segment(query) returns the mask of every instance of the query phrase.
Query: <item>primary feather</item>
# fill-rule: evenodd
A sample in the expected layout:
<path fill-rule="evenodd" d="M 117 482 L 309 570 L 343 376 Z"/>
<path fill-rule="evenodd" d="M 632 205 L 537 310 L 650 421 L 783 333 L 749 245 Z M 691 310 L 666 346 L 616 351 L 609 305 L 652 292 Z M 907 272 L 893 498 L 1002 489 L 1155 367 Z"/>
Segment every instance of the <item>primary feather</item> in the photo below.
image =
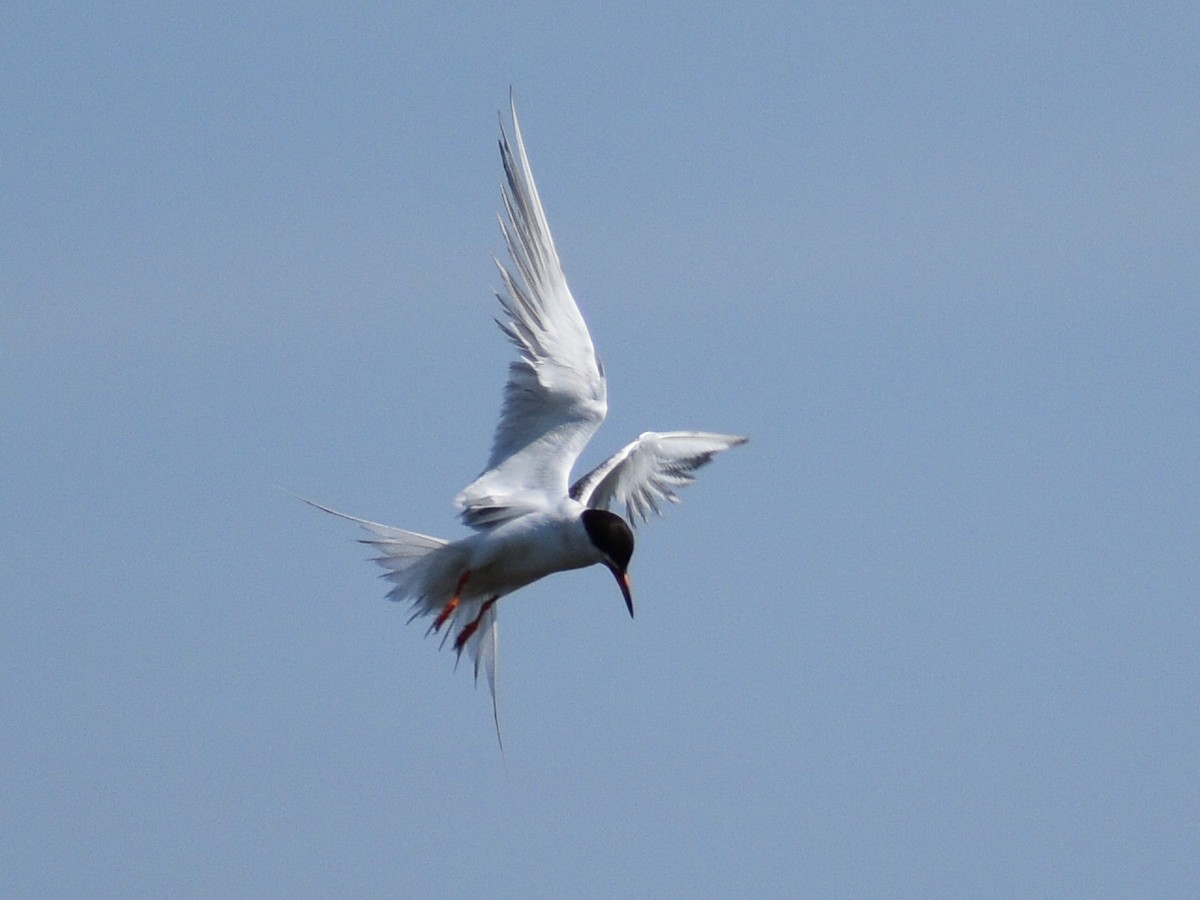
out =
<path fill-rule="evenodd" d="M 603 509 L 623 505 L 628 520 L 635 525 L 637 518 L 644 522 L 651 512 L 661 515 L 660 502 L 678 502 L 676 490 L 694 482 L 693 472 L 709 462 L 719 452 L 747 441 L 746 437 L 695 431 L 661 432 L 646 432 L 578 480 L 571 488 L 570 495 L 586 506 Z"/>
<path fill-rule="evenodd" d="M 571 467 L 606 416 L 607 406 L 605 378 L 586 325 L 567 284 L 532 175 L 515 109 L 511 106 L 515 151 L 501 125 L 500 149 L 506 177 L 503 195 L 505 214 L 499 224 L 517 275 L 497 261 L 505 291 L 496 294 L 507 317 L 497 323 L 519 351 L 519 358 L 510 365 L 499 422 L 485 472 L 455 498 L 466 524 L 479 528 L 494 526 L 553 497 L 565 495 Z"/>

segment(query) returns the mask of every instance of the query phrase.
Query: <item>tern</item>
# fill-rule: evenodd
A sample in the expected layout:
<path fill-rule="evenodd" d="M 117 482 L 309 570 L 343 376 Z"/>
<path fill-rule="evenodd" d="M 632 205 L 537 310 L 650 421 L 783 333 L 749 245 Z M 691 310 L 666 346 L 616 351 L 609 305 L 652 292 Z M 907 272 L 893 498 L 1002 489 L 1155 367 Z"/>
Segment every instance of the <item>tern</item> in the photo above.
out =
<path fill-rule="evenodd" d="M 308 500 L 312 506 L 360 524 L 371 536 L 362 541 L 379 551 L 375 559 L 392 585 L 387 598 L 412 604 L 410 621 L 430 617 L 428 633 L 441 633 L 443 647 L 451 633 L 457 660 L 465 650 L 474 661 L 474 676 L 487 672 L 498 739 L 500 732 L 496 702 L 497 606 L 499 599 L 556 572 L 603 564 L 614 575 L 631 618 L 635 611 L 628 570 L 635 545 L 631 524 L 661 510 L 662 501 L 677 502 L 676 490 L 693 482 L 693 473 L 720 452 L 748 440 L 742 436 L 696 431 L 645 432 L 572 484 L 571 468 L 607 415 L 606 372 L 565 278 L 531 171 L 513 99 L 509 98 L 515 154 L 501 119 L 499 146 L 504 172 L 500 229 L 516 273 L 496 259 L 504 291 L 495 293 L 505 316 L 495 321 L 520 353 L 510 367 L 491 451 L 485 470 L 454 499 L 470 534 L 454 542 L 361 519 Z M 623 507 L 625 518 L 611 510 Z"/>

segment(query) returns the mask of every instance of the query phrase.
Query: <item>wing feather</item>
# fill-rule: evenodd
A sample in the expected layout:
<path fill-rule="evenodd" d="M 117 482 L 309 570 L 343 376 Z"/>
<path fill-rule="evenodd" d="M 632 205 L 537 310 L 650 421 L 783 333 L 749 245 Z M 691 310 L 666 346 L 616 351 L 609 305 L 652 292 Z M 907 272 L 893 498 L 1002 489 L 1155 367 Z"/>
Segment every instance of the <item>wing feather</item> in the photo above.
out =
<path fill-rule="evenodd" d="M 571 467 L 607 414 L 605 378 L 585 322 L 568 287 L 533 178 L 514 105 L 510 103 L 515 151 L 501 123 L 500 150 L 505 173 L 501 229 L 516 275 L 497 260 L 504 291 L 496 293 L 505 315 L 497 324 L 518 350 L 519 358 L 510 364 L 500 417 L 486 470 L 455 499 L 467 524 L 480 528 L 488 527 L 524 511 L 548 496 L 562 496 L 566 491 Z"/>
<path fill-rule="evenodd" d="M 576 482 L 569 491 L 572 497 L 589 507 L 606 509 L 622 505 L 630 522 L 646 521 L 651 513 L 662 515 L 662 502 L 678 502 L 677 490 L 692 483 L 695 471 L 709 462 L 717 453 L 748 441 L 746 437 L 697 431 L 662 432 L 646 432 Z"/>

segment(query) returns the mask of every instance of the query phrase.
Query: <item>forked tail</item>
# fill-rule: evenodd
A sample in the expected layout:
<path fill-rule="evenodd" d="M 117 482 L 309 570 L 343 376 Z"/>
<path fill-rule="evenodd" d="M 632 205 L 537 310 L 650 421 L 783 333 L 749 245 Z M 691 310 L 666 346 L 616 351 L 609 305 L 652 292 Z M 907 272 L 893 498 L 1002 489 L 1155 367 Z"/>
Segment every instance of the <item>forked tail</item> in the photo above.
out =
<path fill-rule="evenodd" d="M 373 536 L 361 540 L 379 551 L 374 561 L 388 571 L 382 576 L 393 585 L 386 596 L 390 601 L 410 603 L 412 612 L 409 623 L 426 616 L 433 619 L 426 633 L 442 632 L 442 647 L 451 633 L 457 634 L 453 644 L 458 659 L 466 649 L 473 661 L 476 682 L 481 670 L 486 673 L 492 700 L 497 737 L 503 749 L 496 695 L 496 672 L 498 641 L 496 598 L 471 593 L 466 555 L 460 548 L 445 540 L 381 524 L 343 513 L 302 497 L 297 499 L 325 512 L 356 523 Z"/>

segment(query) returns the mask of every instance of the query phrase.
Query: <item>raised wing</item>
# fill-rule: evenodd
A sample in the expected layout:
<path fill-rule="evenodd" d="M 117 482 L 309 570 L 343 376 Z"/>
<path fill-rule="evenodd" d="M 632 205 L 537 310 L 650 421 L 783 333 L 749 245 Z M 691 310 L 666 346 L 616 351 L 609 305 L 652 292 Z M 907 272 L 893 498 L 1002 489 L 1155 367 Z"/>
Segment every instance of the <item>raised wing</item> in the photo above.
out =
<path fill-rule="evenodd" d="M 588 507 L 608 509 L 614 506 L 624 506 L 627 520 L 636 525 L 635 516 L 645 522 L 651 512 L 661 515 L 660 502 L 679 502 L 675 490 L 694 482 L 694 471 L 711 461 L 715 454 L 747 441 L 747 437 L 695 431 L 660 433 L 646 432 L 579 480 L 571 488 L 570 495 Z"/>
<path fill-rule="evenodd" d="M 500 148 L 506 179 L 503 196 L 505 214 L 499 224 L 517 275 L 497 261 L 505 292 L 496 294 L 507 317 L 497 322 L 521 354 L 510 366 L 500 417 L 486 471 L 455 498 L 465 522 L 474 527 L 488 527 L 538 505 L 548 497 L 565 496 L 571 467 L 607 414 L 606 382 L 585 323 L 567 285 L 528 162 L 515 108 L 510 102 L 516 149 L 515 155 L 501 124 Z"/>

